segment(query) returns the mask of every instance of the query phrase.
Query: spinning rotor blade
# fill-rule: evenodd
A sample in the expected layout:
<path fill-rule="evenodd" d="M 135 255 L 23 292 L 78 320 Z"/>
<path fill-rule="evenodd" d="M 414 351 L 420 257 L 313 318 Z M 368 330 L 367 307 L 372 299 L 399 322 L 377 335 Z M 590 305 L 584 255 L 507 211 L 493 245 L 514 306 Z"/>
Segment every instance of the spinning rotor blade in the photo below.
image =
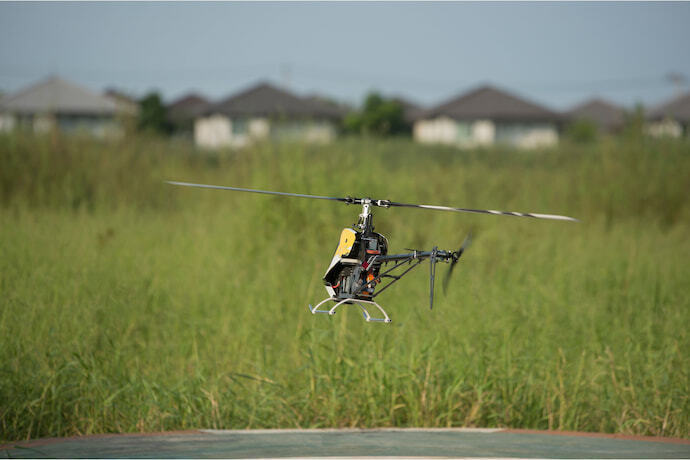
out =
<path fill-rule="evenodd" d="M 281 192 L 216 185 L 199 184 L 193 183 L 174 181 L 166 181 L 166 183 L 173 185 L 212 189 L 216 189 L 236 191 L 304 198 L 327 200 L 343 202 L 349 204 L 368 204 L 375 206 L 387 208 L 390 207 L 402 207 L 426 209 L 445 211 L 477 213 L 498 215 L 502 215 L 543 219 L 571 221 L 578 222 L 578 220 L 572 217 L 547 214 L 514 212 L 491 210 L 484 210 L 431 205 L 400 203 L 387 200 L 382 200 L 366 198 L 340 197 L 333 197 Z"/>
<path fill-rule="evenodd" d="M 173 181 L 164 181 L 167 183 L 173 185 L 212 189 L 217 189 L 247 192 L 265 194 L 275 195 L 296 197 L 318 199 L 345 202 L 350 202 L 352 198 L 345 198 L 321 196 L 303 194 L 269 191 L 225 186 L 201 184 Z"/>
<path fill-rule="evenodd" d="M 429 209 L 434 210 L 459 212 L 478 213 L 498 215 L 503 215 L 521 217 L 526 217 L 544 219 L 559 220 L 579 222 L 577 219 L 571 217 L 558 215 L 533 213 L 525 213 L 504 211 L 492 210 L 485 210 L 449 207 L 444 206 L 426 205 L 401 203 L 393 202 L 388 202 L 387 205 L 393 207 L 403 207 Z"/>
<path fill-rule="evenodd" d="M 471 231 L 465 238 L 461 246 L 457 251 L 453 253 L 453 260 L 451 261 L 449 269 L 444 279 L 443 289 L 446 294 L 449 282 L 449 281 L 453 271 L 459 259 L 471 243 L 472 237 Z"/>

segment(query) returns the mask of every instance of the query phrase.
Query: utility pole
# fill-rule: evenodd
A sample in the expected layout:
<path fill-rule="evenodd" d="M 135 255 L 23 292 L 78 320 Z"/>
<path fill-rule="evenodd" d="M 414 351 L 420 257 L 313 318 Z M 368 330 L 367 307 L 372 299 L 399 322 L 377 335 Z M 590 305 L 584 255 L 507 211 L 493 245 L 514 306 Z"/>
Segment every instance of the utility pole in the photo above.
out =
<path fill-rule="evenodd" d="M 687 78 L 684 74 L 677 72 L 670 72 L 666 75 L 666 79 L 674 86 L 674 97 L 679 97 L 683 92 L 683 90 L 686 85 Z"/>

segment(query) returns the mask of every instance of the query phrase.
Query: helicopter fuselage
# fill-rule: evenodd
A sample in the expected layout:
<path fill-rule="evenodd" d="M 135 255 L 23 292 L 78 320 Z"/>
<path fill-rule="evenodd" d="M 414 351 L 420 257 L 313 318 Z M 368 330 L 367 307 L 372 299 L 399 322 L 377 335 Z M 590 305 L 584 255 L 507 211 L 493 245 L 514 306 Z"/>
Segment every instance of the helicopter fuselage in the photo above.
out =
<path fill-rule="evenodd" d="M 381 266 L 380 257 L 388 255 L 388 242 L 385 236 L 372 231 L 358 231 L 352 228 L 346 228 L 342 230 L 339 242 L 331 262 L 323 278 L 326 289 L 331 297 L 339 299 L 354 299 L 367 300 L 372 298 Z"/>

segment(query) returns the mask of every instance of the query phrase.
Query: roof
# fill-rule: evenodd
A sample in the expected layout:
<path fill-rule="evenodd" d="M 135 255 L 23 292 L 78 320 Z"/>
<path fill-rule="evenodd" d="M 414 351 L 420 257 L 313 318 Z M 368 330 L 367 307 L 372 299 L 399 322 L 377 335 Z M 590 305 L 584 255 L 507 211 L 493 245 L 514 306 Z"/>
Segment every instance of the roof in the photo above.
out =
<path fill-rule="evenodd" d="M 496 121 L 556 121 L 560 119 L 559 115 L 547 108 L 519 97 L 500 89 L 486 85 L 470 91 L 433 108 L 424 113 L 423 118 L 429 118 L 445 116 L 458 120 L 465 120 L 488 119 Z"/>
<path fill-rule="evenodd" d="M 24 114 L 47 113 L 101 115 L 114 115 L 117 111 L 116 102 L 109 98 L 57 77 L 51 77 L 17 92 L 6 96 L 0 101 L 0 111 Z"/>
<path fill-rule="evenodd" d="M 312 94 L 302 99 L 313 105 L 318 109 L 320 113 L 330 114 L 332 118 L 339 118 L 344 117 L 347 113 L 351 111 L 351 108 L 344 104 L 340 103 L 322 95 Z"/>
<path fill-rule="evenodd" d="M 392 100 L 398 103 L 402 107 L 404 120 L 409 123 L 410 123 L 420 118 L 424 115 L 425 111 L 421 106 L 401 97 L 394 97 Z"/>
<path fill-rule="evenodd" d="M 200 115 L 209 105 L 209 101 L 202 96 L 195 93 L 190 93 L 175 100 L 167 106 L 168 116 L 172 119 L 182 120 L 195 118 L 195 117 Z"/>
<path fill-rule="evenodd" d="M 567 119 L 576 120 L 580 120 L 585 119 L 590 120 L 603 127 L 611 129 L 621 127 L 625 122 L 625 109 L 610 102 L 597 98 L 593 98 L 578 105 L 566 112 Z"/>
<path fill-rule="evenodd" d="M 138 114 L 139 110 L 139 104 L 137 100 L 132 96 L 114 88 L 107 88 L 104 95 L 109 98 L 115 102 L 116 106 L 120 112 L 132 115 Z"/>
<path fill-rule="evenodd" d="M 275 117 L 286 116 L 312 118 L 325 118 L 329 119 L 340 118 L 340 112 L 324 103 L 318 103 L 313 100 L 300 97 L 282 89 L 277 88 L 267 83 L 261 83 L 207 108 L 203 113 L 207 114 L 218 113 L 231 117 L 244 116 L 252 116 Z"/>
<path fill-rule="evenodd" d="M 677 97 L 651 110 L 648 115 L 648 118 L 655 120 L 666 118 L 671 118 L 686 123 L 690 123 L 690 91 Z"/>
<path fill-rule="evenodd" d="M 136 98 L 125 92 L 112 87 L 110 88 L 105 88 L 104 95 L 113 99 L 134 104 L 139 104 Z"/>

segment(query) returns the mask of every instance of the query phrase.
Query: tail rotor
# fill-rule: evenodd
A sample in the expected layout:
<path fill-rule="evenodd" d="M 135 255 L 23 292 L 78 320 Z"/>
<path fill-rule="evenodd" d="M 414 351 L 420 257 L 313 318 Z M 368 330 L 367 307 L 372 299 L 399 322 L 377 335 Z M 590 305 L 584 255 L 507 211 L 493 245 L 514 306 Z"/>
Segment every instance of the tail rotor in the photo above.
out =
<path fill-rule="evenodd" d="M 463 242 L 458 250 L 452 253 L 452 258 L 449 269 L 444 279 L 443 289 L 445 294 L 447 292 L 449 281 L 456 265 L 458 261 L 464 252 L 469 246 L 472 240 L 472 233 L 470 232 L 465 238 Z"/>

